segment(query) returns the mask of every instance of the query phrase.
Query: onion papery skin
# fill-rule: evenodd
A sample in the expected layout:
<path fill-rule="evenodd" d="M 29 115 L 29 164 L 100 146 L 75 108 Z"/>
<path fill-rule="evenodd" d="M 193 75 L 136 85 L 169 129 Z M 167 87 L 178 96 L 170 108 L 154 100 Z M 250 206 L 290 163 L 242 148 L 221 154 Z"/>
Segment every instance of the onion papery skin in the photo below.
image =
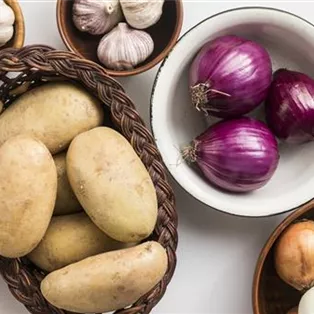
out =
<path fill-rule="evenodd" d="M 263 187 L 272 177 L 278 165 L 279 159 L 279 154 L 276 139 L 264 123 L 249 117 L 244 117 L 237 119 L 222 121 L 210 127 L 193 141 L 192 145 L 185 155 L 188 160 L 196 162 L 201 171 L 210 182 L 224 190 L 235 192 L 249 192 Z"/>
<path fill-rule="evenodd" d="M 274 74 L 274 79 L 271 85 L 265 106 L 267 123 L 275 135 L 280 139 L 287 143 L 298 144 L 304 143 L 314 139 L 314 80 L 302 73 L 279 68 Z"/>
<path fill-rule="evenodd" d="M 221 118 L 227 118 L 238 117 L 252 111 L 266 99 L 268 90 L 272 79 L 272 66 L 270 57 L 268 53 L 263 47 L 256 43 L 238 36 L 229 35 L 217 38 L 205 44 L 196 56 L 192 63 L 190 70 L 190 91 L 193 105 L 198 109 L 205 112 L 209 115 Z"/>

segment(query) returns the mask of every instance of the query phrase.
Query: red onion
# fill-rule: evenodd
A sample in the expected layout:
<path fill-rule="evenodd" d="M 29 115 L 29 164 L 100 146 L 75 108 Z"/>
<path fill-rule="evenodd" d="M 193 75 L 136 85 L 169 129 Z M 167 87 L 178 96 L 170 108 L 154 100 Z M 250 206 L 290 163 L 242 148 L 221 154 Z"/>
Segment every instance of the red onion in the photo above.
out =
<path fill-rule="evenodd" d="M 275 135 L 279 138 L 289 143 L 303 143 L 314 139 L 314 80 L 304 74 L 297 72 L 284 69 L 279 69 L 274 74 L 274 79 L 271 85 L 266 103 L 266 119 L 269 126 Z"/>
<path fill-rule="evenodd" d="M 196 162 L 199 167 L 208 180 L 215 185 L 225 190 L 237 192 L 248 192 L 262 187 L 268 182 L 276 170 L 279 160 L 279 154 L 276 139 L 264 123 L 249 117 L 241 118 L 219 122 L 210 127 L 193 141 L 191 145 L 183 150 L 183 157 L 191 162 Z"/>
<path fill-rule="evenodd" d="M 222 118 L 227 118 L 239 116 L 248 113 L 264 101 L 267 96 L 267 92 L 271 83 L 272 73 L 272 68 L 270 56 L 264 48 L 255 42 L 236 36 L 222 36 L 207 43 L 199 52 L 193 62 L 190 69 L 190 90 L 193 105 L 199 110 L 203 111 L 210 115 Z"/>

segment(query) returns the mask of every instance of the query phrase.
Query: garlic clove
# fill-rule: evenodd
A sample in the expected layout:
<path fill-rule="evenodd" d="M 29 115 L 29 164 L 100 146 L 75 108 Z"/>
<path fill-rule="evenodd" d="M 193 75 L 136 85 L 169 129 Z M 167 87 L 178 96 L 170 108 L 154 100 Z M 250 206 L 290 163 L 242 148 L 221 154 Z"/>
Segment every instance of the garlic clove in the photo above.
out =
<path fill-rule="evenodd" d="M 0 1 L 0 25 L 1 27 L 9 25 L 13 25 L 15 20 L 15 16 L 13 11 L 10 6 L 9 6 L 5 3 Z"/>
<path fill-rule="evenodd" d="M 6 26 L 0 25 L 0 47 L 4 46 L 12 37 L 14 32 L 14 29 L 12 25 Z"/>
<path fill-rule="evenodd" d="M 73 21 L 75 25 L 79 30 L 83 32 L 87 32 L 93 35 L 98 35 L 103 34 L 109 31 L 121 21 L 123 20 L 123 15 L 119 0 L 75 0 L 73 7 Z"/>
<path fill-rule="evenodd" d="M 4 46 L 9 40 L 13 37 L 14 29 L 13 25 L 15 21 L 15 16 L 13 11 L 10 6 L 3 2 L 0 2 L 0 47 Z"/>
<path fill-rule="evenodd" d="M 119 23 L 112 31 L 104 36 L 101 40 L 98 47 L 97 54 L 99 59 L 107 68 L 115 70 L 129 70 L 134 68 L 135 66 L 144 61 L 151 55 L 154 49 L 154 43 L 150 35 L 143 31 L 132 29 L 125 23 Z"/>
<path fill-rule="evenodd" d="M 120 0 L 120 2 L 125 18 L 129 25 L 135 28 L 140 29 L 144 29 L 149 27 L 157 23 L 161 17 L 164 3 L 164 0 Z"/>

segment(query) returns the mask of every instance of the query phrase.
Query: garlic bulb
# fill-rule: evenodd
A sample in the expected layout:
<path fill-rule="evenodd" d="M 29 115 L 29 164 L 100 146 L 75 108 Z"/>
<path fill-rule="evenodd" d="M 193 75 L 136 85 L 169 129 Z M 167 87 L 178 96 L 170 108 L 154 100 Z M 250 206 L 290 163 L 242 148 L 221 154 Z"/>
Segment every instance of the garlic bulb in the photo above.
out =
<path fill-rule="evenodd" d="M 94 35 L 98 35 L 103 34 L 109 31 L 121 21 L 123 20 L 123 16 L 119 0 L 75 0 L 73 7 L 73 21 L 75 25 L 79 30 L 83 32 L 87 32 Z"/>
<path fill-rule="evenodd" d="M 164 0 L 120 0 L 121 5 L 125 18 L 129 25 L 135 28 L 140 29 L 144 29 L 149 27 L 153 25 L 158 22 L 162 14 L 162 10 L 164 2 Z"/>
<path fill-rule="evenodd" d="M 3 46 L 12 38 L 14 31 L 13 25 L 15 20 L 15 16 L 13 10 L 8 5 L 3 2 L 0 2 L 0 47 Z"/>
<path fill-rule="evenodd" d="M 150 35 L 143 31 L 132 29 L 125 23 L 119 23 L 112 31 L 103 37 L 99 44 L 97 53 L 100 61 L 102 63 L 108 68 L 116 70 L 126 70 L 131 69 L 148 58 L 152 54 L 154 47 L 154 43 Z"/>

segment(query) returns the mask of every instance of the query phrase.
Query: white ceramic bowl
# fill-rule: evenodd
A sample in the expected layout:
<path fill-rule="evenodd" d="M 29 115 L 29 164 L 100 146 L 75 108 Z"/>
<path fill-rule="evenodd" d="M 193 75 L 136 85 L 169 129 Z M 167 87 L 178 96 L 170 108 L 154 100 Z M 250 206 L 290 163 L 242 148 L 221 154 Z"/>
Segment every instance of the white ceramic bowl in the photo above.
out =
<path fill-rule="evenodd" d="M 282 213 L 293 209 L 305 203 L 314 197 L 314 142 L 296 146 L 290 146 L 280 143 L 280 160 L 278 168 L 271 180 L 262 188 L 250 193 L 242 194 L 233 194 L 216 189 L 201 175 L 182 160 L 180 153 L 180 149 L 191 142 L 194 138 L 207 128 L 210 123 L 204 118 L 203 114 L 196 111 L 191 104 L 188 88 L 188 75 L 189 67 L 193 58 L 202 46 L 209 40 L 222 35 L 233 34 L 242 36 L 260 43 L 269 51 L 273 64 L 273 70 L 282 67 L 304 72 L 314 78 L 314 26 L 307 21 L 290 13 L 270 8 L 251 7 L 231 10 L 213 16 L 203 21 L 191 29 L 182 37 L 162 64 L 157 75 L 151 98 L 151 118 L 152 128 L 157 144 L 167 168 L 178 183 L 189 193 L 202 202 L 213 208 L 232 214 L 244 216 L 266 216 Z M 261 106 L 254 114 L 258 116 L 264 107 Z"/>

